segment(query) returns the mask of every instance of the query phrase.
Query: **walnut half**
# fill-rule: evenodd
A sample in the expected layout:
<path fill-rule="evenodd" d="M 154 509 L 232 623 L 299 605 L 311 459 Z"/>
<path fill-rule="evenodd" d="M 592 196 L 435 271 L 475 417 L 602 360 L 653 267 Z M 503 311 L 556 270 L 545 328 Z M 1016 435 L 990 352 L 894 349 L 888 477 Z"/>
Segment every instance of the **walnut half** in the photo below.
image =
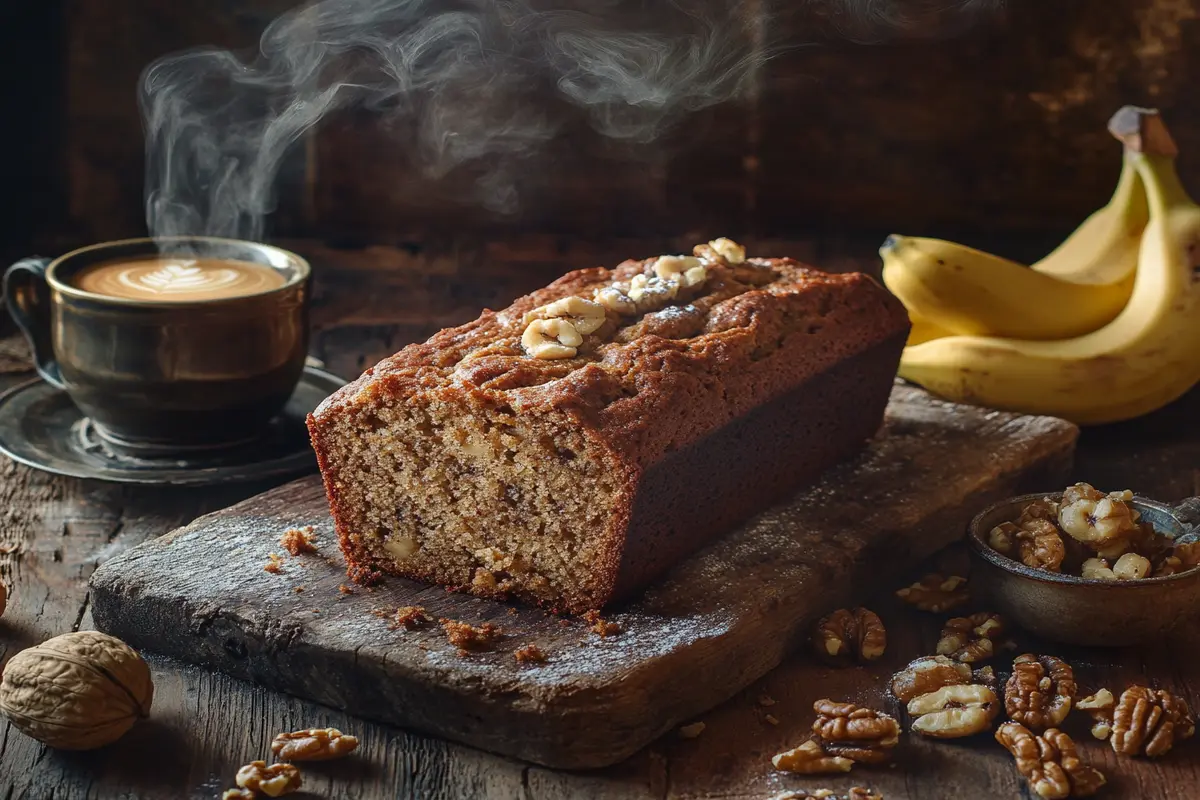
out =
<path fill-rule="evenodd" d="M 947 577 L 937 573 L 929 573 L 917 582 L 895 591 L 897 597 L 920 610 L 938 613 L 960 606 L 969 599 L 966 578 L 954 575 Z"/>
<path fill-rule="evenodd" d="M 1036 735 L 1017 722 L 1006 722 L 1000 726 L 995 735 L 996 740 L 1013 754 L 1019 772 L 1028 782 L 1031 791 L 1044 800 L 1062 800 L 1069 797 L 1083 797 L 1093 795 L 1107 782 L 1103 774 L 1079 760 L 1074 744 L 1068 735 L 1056 729 L 1050 729 L 1041 735 Z"/>
<path fill-rule="evenodd" d="M 817 734 L 826 751 L 832 754 L 846 757 L 860 763 L 882 763 L 889 759 L 889 752 L 898 742 L 900 730 L 898 722 L 891 716 L 871 709 L 861 708 L 853 704 L 835 702 L 829 699 L 822 699 L 815 702 L 813 706 L 817 716 L 812 726 L 813 732 Z"/>
<path fill-rule="evenodd" d="M 999 711 L 1000 703 L 995 693 L 989 687 L 977 685 L 946 686 L 934 692 L 913 698 L 907 705 L 907 711 L 913 718 L 911 729 L 915 732 L 934 738 L 960 738 L 976 734 L 988 729 Z"/>
<path fill-rule="evenodd" d="M 1131 686 L 1124 691 L 1113 710 L 1110 744 L 1116 753 L 1131 756 L 1159 757 L 1170 751 L 1174 743 L 1191 737 L 1195 730 L 1194 719 L 1189 708 L 1183 699 L 1166 690 L 1155 690 L 1142 686 Z"/>
<path fill-rule="evenodd" d="M 346 734 L 335 728 L 310 729 L 278 734 L 272 742 L 271 749 L 274 756 L 281 761 L 316 761 L 336 759 L 345 756 L 357 748 L 359 742 L 356 737 Z"/>
<path fill-rule="evenodd" d="M 1005 687 L 1005 708 L 1010 718 L 1034 730 L 1042 730 L 1060 725 L 1070 710 L 1076 694 L 1076 684 L 1072 668 L 1064 660 L 1051 656 L 1039 656 L 1032 654 L 1023 654 L 1014 660 L 1013 672 Z"/>
<path fill-rule="evenodd" d="M 890 687 L 893 695 L 902 702 L 906 703 L 916 697 L 930 693 L 944 687 L 970 683 L 972 676 L 971 668 L 967 665 L 953 660 L 941 655 L 923 657 L 913 661 L 903 670 L 894 675 Z"/>
<path fill-rule="evenodd" d="M 827 754 L 818 740 L 809 740 L 794 749 L 777 754 L 772 759 L 773 766 L 778 770 L 800 774 L 823 774 L 850 771 L 854 762 L 848 758 Z"/>
<path fill-rule="evenodd" d="M 994 640 L 1003 635 L 1006 627 L 1002 618 L 997 614 L 986 612 L 979 612 L 968 617 L 952 618 L 945 623 L 936 649 L 937 653 L 965 663 L 972 663 L 990 658 L 995 654 Z"/>
<path fill-rule="evenodd" d="M 821 619 L 813 633 L 813 645 L 818 656 L 826 659 L 844 661 L 854 658 L 862 662 L 872 661 L 882 657 L 886 648 L 886 631 L 879 617 L 873 612 L 865 608 L 840 609 Z"/>
<path fill-rule="evenodd" d="M 301 786 L 300 771 L 292 764 L 279 763 L 268 766 L 264 761 L 254 761 L 238 770 L 235 778 L 238 787 L 256 792 L 260 792 L 270 797 L 277 797 L 294 792 Z"/>

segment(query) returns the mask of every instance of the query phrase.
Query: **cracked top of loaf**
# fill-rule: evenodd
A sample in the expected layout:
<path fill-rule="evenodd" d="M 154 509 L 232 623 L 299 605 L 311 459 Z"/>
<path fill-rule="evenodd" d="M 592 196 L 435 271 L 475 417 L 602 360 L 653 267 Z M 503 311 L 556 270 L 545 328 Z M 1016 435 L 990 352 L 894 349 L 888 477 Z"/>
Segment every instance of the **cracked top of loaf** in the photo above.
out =
<path fill-rule="evenodd" d="M 604 322 L 583 337 L 572 358 L 535 358 L 521 342 L 530 320 L 544 306 L 566 297 L 593 298 L 597 289 L 626 285 L 639 274 L 653 276 L 656 258 L 626 261 L 614 269 L 594 268 L 575 271 L 497 311 L 485 310 L 477 320 L 439 332 L 425 342 L 407 346 L 328 398 L 313 414 L 316 419 L 422 393 L 435 393 L 467 402 L 510 408 L 516 413 L 562 413 L 601 436 L 609 446 L 644 465 L 786 391 L 835 364 L 888 339 L 907 334 L 909 323 L 904 307 L 872 278 L 862 273 L 827 274 L 788 258 L 751 258 L 735 265 L 722 260 L 707 262 L 704 282 L 681 290 L 660 310 L 627 314 L 606 310 Z"/>

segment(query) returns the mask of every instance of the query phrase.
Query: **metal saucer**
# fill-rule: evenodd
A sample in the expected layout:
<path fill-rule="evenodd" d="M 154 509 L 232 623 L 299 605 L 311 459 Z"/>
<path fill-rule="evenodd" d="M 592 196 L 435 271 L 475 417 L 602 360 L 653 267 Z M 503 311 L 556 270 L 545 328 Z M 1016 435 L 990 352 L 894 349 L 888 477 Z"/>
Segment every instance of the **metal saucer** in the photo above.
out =
<path fill-rule="evenodd" d="M 67 394 L 38 379 L 21 384 L 0 395 L 0 453 L 30 467 L 65 476 L 134 484 L 202 486 L 239 483 L 274 477 L 294 476 L 312 471 L 316 466 L 304 419 L 323 399 L 346 383 L 341 378 L 308 365 L 283 412 L 254 441 L 232 448 L 171 458 L 144 459 L 117 454 L 108 448 L 90 421 L 82 415 Z"/>

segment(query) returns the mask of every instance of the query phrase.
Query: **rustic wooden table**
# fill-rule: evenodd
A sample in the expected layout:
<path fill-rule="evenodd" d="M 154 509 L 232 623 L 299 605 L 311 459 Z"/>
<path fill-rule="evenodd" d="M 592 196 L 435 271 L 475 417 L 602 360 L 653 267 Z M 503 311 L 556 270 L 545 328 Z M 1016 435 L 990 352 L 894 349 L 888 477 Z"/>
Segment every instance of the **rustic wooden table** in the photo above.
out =
<path fill-rule="evenodd" d="M 358 735 L 363 743 L 355 757 L 305 770 L 306 796 L 348 798 L 766 798 L 786 789 L 872 785 L 891 800 L 1026 797 L 1008 755 L 989 739 L 963 743 L 904 740 L 896 768 L 855 771 L 852 776 L 812 780 L 774 773 L 769 756 L 805 738 L 814 698 L 829 696 L 881 707 L 885 678 L 913 657 L 932 652 L 941 618 L 900 608 L 884 593 L 874 602 L 890 631 L 889 650 L 882 663 L 870 668 L 828 669 L 801 653 L 727 703 L 702 717 L 707 727 L 696 740 L 668 736 L 616 767 L 587 774 L 556 772 L 351 718 L 345 714 L 211 673 L 152 658 L 156 693 L 152 717 L 113 746 L 90 753 L 53 752 L 5 725 L 0 733 L 0 798 L 214 798 L 229 785 L 238 766 L 264 755 L 275 732 L 329 724 Z M 0 459 L 0 574 L 12 589 L 9 609 L 0 622 L 0 659 L 62 632 L 90 627 L 87 579 L 99 563 L 127 548 L 268 487 L 262 485 L 200 490 L 136 488 L 54 477 Z M 563 264 L 605 263 L 621 253 L 641 252 L 646 243 L 613 243 L 582 255 L 549 240 L 497 249 L 424 250 L 380 248 L 336 253 L 310 246 L 302 249 L 318 262 L 315 351 L 333 371 L 348 375 L 412 339 L 472 316 L 481 305 L 495 306 L 561 272 Z M 1075 471 L 1079 479 L 1174 501 L 1200 493 L 1200 391 L 1138 423 L 1084 432 Z M 1200 632 L 1187 630 L 1153 648 L 1106 652 L 1053 648 L 1074 663 L 1083 689 L 1145 680 L 1181 693 L 1194 708 L 1200 707 Z M 1069 723 L 1085 758 L 1110 776 L 1104 797 L 1194 799 L 1200 792 L 1200 744 L 1188 741 L 1159 762 L 1117 759 L 1107 746 L 1089 739 L 1082 718 Z M 869 263 L 869 248 L 821 250 L 792 243 L 789 251 L 835 267 Z M 31 377 L 0 345 L 0 389 Z M 480 265 L 466 282 L 454 279 L 468 263 L 513 265 L 490 274 Z M 946 553 L 937 558 L 953 562 L 962 554 Z M 759 702 L 764 695 L 776 701 L 768 709 Z M 882 587 L 863 587 L 866 599 Z"/>

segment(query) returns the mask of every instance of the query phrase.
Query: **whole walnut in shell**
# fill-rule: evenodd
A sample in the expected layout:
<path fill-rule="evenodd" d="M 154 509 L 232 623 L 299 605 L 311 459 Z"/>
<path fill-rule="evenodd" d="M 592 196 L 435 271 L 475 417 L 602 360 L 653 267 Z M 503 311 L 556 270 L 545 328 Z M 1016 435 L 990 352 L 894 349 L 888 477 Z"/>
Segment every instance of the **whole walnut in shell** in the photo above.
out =
<path fill-rule="evenodd" d="M 59 636 L 16 654 L 7 664 L 0 682 L 0 709 L 17 729 L 51 747 L 68 750 L 88 750 L 111 743 L 127 732 L 138 718 L 148 716 L 153 696 L 153 687 L 148 666 L 135 651 L 117 638 L 93 631 L 80 631 Z"/>

